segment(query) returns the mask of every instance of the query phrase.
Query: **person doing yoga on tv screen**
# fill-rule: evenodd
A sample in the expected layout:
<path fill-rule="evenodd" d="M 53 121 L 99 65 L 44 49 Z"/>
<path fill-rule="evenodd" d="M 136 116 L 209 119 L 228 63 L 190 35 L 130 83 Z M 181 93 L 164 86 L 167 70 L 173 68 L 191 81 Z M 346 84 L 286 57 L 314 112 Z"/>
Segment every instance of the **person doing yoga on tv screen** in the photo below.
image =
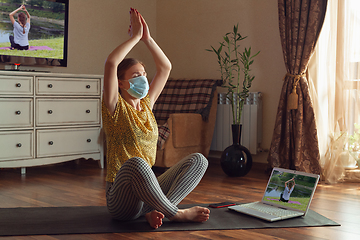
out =
<path fill-rule="evenodd" d="M 295 182 L 294 178 L 291 179 L 285 182 L 285 188 L 283 192 L 281 193 L 280 197 L 280 201 L 285 202 L 289 202 L 290 196 L 292 192 L 293 191 L 295 186 Z"/>
<path fill-rule="evenodd" d="M 186 209 L 178 209 L 177 205 L 197 186 L 207 169 L 208 161 L 203 155 L 196 153 L 184 158 L 157 178 L 151 168 L 155 163 L 158 135 L 157 123 L 152 112 L 152 107 L 162 91 L 169 76 L 172 64 L 151 36 L 148 26 L 143 17 L 137 10 L 130 8 L 130 26 L 128 32 L 130 38 L 121 44 L 112 51 L 106 60 L 104 74 L 104 88 L 102 106 L 103 125 L 106 137 L 107 149 L 106 201 L 109 212 L 113 218 L 124 221 L 132 220 L 144 215 L 151 227 L 156 228 L 161 227 L 164 217 L 172 221 L 203 222 L 208 220 L 210 212 L 208 208 L 197 206 Z M 139 61 L 125 56 L 140 42 L 143 42 L 151 54 L 156 65 L 156 72 L 150 86 L 146 77 L 146 72 L 143 64 Z"/>
<path fill-rule="evenodd" d="M 20 50 L 27 50 L 31 47 L 29 47 L 28 36 L 30 28 L 30 15 L 24 5 L 21 5 L 20 7 L 9 14 L 10 19 L 13 26 L 14 27 L 13 32 L 14 36 L 10 35 L 9 39 L 11 46 L 11 50 L 17 49 Z M 20 12 L 17 17 L 18 22 L 15 20 L 14 15 L 21 10 L 25 12 Z"/>

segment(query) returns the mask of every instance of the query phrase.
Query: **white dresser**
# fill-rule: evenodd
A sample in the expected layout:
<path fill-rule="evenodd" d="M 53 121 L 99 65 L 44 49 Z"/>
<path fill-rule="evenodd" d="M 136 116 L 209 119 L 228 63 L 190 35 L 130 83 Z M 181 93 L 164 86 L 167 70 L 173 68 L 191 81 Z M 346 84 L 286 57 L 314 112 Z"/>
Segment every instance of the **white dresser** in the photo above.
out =
<path fill-rule="evenodd" d="M 57 74 L 51 73 L 7 71 L 0 71 L 0 168 L 21 168 L 24 174 L 26 167 L 36 166 L 57 163 L 82 158 L 99 160 L 102 168 L 104 167 L 103 142 L 101 131 L 101 108 L 102 76 L 90 75 Z"/>

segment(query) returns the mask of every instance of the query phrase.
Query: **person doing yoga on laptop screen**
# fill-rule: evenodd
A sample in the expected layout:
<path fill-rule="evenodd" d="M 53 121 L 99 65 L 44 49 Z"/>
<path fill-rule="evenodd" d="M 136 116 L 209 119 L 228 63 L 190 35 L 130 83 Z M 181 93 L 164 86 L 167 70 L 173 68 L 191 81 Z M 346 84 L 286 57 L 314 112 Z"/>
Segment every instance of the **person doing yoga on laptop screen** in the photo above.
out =
<path fill-rule="evenodd" d="M 14 27 L 13 32 L 14 36 L 10 35 L 9 39 L 11 46 L 11 50 L 17 49 L 18 50 L 28 50 L 29 48 L 28 36 L 30 28 L 30 15 L 24 5 L 21 5 L 20 7 L 9 14 L 10 19 L 13 26 Z M 18 13 L 17 19 L 18 21 L 15 20 L 14 15 L 21 10 L 25 12 L 22 12 Z"/>
<path fill-rule="evenodd" d="M 289 202 L 290 196 L 293 191 L 295 186 L 295 182 L 294 178 L 291 179 L 285 182 L 285 187 L 284 191 L 280 194 L 280 199 L 279 201 L 285 202 Z"/>
<path fill-rule="evenodd" d="M 106 201 L 109 212 L 114 219 L 125 221 L 132 220 L 144 215 L 151 227 L 156 228 L 160 227 L 165 217 L 172 221 L 203 222 L 208 220 L 210 212 L 208 208 L 197 206 L 186 209 L 178 209 L 177 205 L 197 186 L 207 169 L 208 161 L 202 154 L 196 153 L 184 158 L 157 178 L 151 168 L 155 162 L 158 134 L 157 124 L 152 111 L 152 107 L 162 91 L 169 76 L 172 64 L 151 36 L 148 26 L 143 17 L 137 10 L 130 8 L 130 26 L 128 30 L 130 38 L 121 44 L 112 51 L 106 60 L 104 74 L 104 88 L 102 106 L 103 125 L 106 137 L 107 149 Z M 156 73 L 149 87 L 144 66 L 140 61 L 125 57 L 139 42 L 143 42 L 151 54 L 156 65 Z"/>

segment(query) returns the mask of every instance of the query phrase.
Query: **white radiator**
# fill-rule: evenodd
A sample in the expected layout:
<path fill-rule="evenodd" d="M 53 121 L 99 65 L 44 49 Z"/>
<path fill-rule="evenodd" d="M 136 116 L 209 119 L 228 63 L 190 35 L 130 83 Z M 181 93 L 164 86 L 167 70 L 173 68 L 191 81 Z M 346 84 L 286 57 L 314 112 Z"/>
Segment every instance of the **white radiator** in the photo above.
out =
<path fill-rule="evenodd" d="M 245 146 L 253 154 L 257 154 L 259 150 L 259 145 L 262 139 L 262 96 L 260 92 L 251 92 L 244 105 L 241 120 L 242 127 L 241 140 L 241 145 Z M 215 128 L 211 146 L 211 150 L 218 151 L 223 151 L 227 147 L 233 144 L 232 137 L 231 126 L 233 123 L 233 119 L 232 114 L 231 105 L 229 101 L 226 97 L 226 93 L 219 93 L 218 97 L 217 114 Z"/>

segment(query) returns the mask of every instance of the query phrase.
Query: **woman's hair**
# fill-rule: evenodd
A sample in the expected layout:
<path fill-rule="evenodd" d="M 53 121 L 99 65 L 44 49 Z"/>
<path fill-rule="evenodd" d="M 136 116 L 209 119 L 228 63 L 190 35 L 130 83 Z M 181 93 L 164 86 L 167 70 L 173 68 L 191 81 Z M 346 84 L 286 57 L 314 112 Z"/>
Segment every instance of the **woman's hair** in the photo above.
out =
<path fill-rule="evenodd" d="M 25 28 L 24 28 L 26 24 L 26 15 L 22 12 L 21 11 L 18 15 L 19 20 L 23 27 L 23 34 L 25 34 Z"/>
<path fill-rule="evenodd" d="M 143 63 L 136 59 L 132 58 L 124 58 L 120 63 L 117 68 L 117 76 L 119 80 L 124 80 L 125 76 L 125 72 L 130 68 L 135 65 L 140 63 L 145 69 L 145 65 Z"/>
<path fill-rule="evenodd" d="M 289 189 L 291 189 L 293 187 L 294 183 L 293 181 L 290 181 L 288 187 L 289 185 Z"/>

